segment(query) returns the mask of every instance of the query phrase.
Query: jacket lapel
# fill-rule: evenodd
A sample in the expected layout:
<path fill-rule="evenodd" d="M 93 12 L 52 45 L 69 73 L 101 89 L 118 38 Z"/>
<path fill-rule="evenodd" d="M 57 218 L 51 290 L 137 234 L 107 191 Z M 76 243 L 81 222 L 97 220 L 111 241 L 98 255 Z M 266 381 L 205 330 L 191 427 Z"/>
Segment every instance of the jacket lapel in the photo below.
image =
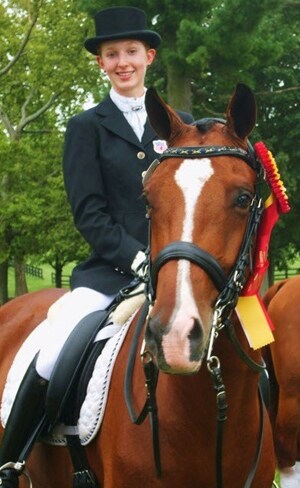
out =
<path fill-rule="evenodd" d="M 109 130 L 122 138 L 139 147 L 142 148 L 144 144 L 144 141 L 140 142 L 134 132 L 130 125 L 125 118 L 120 110 L 118 109 L 109 96 L 107 96 L 95 109 L 96 113 L 100 116 L 99 119 L 101 124 Z M 154 133 L 147 121 L 150 130 L 155 138 L 155 133 Z M 144 140 L 145 133 L 142 139 Z"/>
<path fill-rule="evenodd" d="M 147 117 L 144 133 L 142 137 L 142 142 L 144 146 L 146 145 L 153 140 L 157 138 L 157 135 L 150 124 Z"/>

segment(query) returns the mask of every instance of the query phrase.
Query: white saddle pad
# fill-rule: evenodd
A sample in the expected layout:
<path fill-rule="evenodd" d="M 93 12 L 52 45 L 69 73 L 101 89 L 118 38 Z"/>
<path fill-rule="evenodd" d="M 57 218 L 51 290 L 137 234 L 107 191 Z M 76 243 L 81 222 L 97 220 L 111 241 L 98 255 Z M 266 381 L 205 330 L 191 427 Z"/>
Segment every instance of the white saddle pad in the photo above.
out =
<path fill-rule="evenodd" d="M 20 348 L 14 360 L 7 377 L 5 387 L 3 393 L 0 413 L 2 426 L 5 427 L 8 417 L 21 382 L 28 368 L 34 357 L 40 349 L 43 342 L 43 339 L 48 326 L 47 319 L 32 331 Z"/>
<path fill-rule="evenodd" d="M 104 413 L 112 374 L 115 362 L 132 320 L 133 316 L 121 327 L 119 332 L 112 337 L 106 344 L 96 362 L 93 374 L 88 385 L 86 397 L 82 405 L 78 422 L 78 432 L 82 445 L 87 445 L 95 436 L 101 424 Z"/>
<path fill-rule="evenodd" d="M 79 433 L 80 438 L 83 445 L 88 444 L 96 434 L 103 417 L 112 373 L 114 364 L 131 322 L 138 309 L 144 300 L 144 295 L 139 295 L 130 298 L 121 303 L 112 315 L 113 325 L 105 327 L 97 334 L 96 341 L 107 337 L 111 337 L 107 342 L 96 362 L 93 374 L 88 385 L 87 394 L 81 409 L 78 426 L 65 426 L 61 423 L 55 427 L 50 435 L 44 441 L 57 445 L 66 445 L 65 435 L 75 433 Z M 0 414 L 2 426 L 5 426 L 17 392 L 20 384 L 28 367 L 36 353 L 39 351 L 47 325 L 47 321 L 40 324 L 29 336 L 22 345 L 13 363 L 8 375 L 3 393 Z M 125 316 L 126 320 L 125 325 L 119 325 L 124 323 Z"/>

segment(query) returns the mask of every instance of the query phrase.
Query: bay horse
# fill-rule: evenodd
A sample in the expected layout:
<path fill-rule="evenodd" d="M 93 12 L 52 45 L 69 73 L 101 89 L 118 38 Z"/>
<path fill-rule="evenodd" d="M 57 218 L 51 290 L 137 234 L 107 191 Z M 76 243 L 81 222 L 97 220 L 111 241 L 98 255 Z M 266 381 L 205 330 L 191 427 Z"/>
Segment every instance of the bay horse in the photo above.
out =
<path fill-rule="evenodd" d="M 300 275 L 276 282 L 265 294 L 263 299 L 275 328 L 274 333 L 275 341 L 266 348 L 266 360 L 270 376 L 271 396 L 270 414 L 274 432 L 274 440 L 276 457 L 280 474 L 282 488 L 295 488 L 300 486 L 300 362 L 299 350 L 300 344 Z"/>
<path fill-rule="evenodd" d="M 261 350 L 252 350 L 233 310 L 249 271 L 249 263 L 262 205 L 257 183 L 262 173 L 248 139 L 256 121 L 256 106 L 254 94 L 246 85 L 239 83 L 228 103 L 225 121 L 218 119 L 202 119 L 193 125 L 185 125 L 173 110 L 151 88 L 146 91 L 146 107 L 151 125 L 162 140 L 167 141 L 168 149 L 150 167 L 143 178 L 144 192 L 151 224 L 148 269 L 145 286 L 146 306 L 137 312 L 115 363 L 106 409 L 100 431 L 85 449 L 90 465 L 102 488 L 271 488 L 275 471 L 275 460 L 271 424 L 259 391 L 259 377 L 262 359 Z M 43 317 L 60 292 L 51 290 L 22 296 L 0 308 L 1 332 L 0 358 L 1 368 L 1 393 L 12 360 L 23 340 Z M 27 463 L 34 488 L 68 488 L 72 487 L 70 459 L 65 448 L 37 443 Z M 142 410 L 147 397 L 150 419 L 137 426 L 131 419 Z M 127 381 L 129 355 L 131 360 L 131 381 L 124 400 L 124 385 Z M 21 488 L 25 488 L 26 481 L 22 475 Z M 145 333 L 136 335 L 142 325 Z"/>

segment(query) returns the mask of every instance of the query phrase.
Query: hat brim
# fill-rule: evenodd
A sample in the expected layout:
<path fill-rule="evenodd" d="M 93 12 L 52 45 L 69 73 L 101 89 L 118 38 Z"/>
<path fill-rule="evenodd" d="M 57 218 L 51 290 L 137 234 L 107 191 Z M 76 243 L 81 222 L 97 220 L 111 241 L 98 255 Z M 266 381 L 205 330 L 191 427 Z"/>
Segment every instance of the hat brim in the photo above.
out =
<path fill-rule="evenodd" d="M 98 56 L 98 51 L 99 45 L 103 42 L 112 40 L 133 39 L 144 41 L 148 44 L 150 48 L 157 48 L 161 42 L 161 38 L 159 34 L 153 31 L 149 30 L 143 31 L 131 31 L 124 33 L 125 32 L 118 34 L 114 34 L 110 36 L 99 36 L 87 39 L 84 43 L 85 48 L 91 53 Z"/>

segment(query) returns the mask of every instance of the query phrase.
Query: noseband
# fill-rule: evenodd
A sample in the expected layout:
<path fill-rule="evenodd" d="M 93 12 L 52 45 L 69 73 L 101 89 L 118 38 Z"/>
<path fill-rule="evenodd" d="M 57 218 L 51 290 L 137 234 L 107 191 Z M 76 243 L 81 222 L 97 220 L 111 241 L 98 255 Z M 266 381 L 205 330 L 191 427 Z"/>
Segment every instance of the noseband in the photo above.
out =
<path fill-rule="evenodd" d="M 216 259 L 210 254 L 201 248 L 191 242 L 179 241 L 172 242 L 160 251 L 152 263 L 150 263 L 150 251 L 148 255 L 150 275 L 147 286 L 148 288 L 147 292 L 150 303 L 154 304 L 159 271 L 163 265 L 172 260 L 185 259 L 197 265 L 206 272 L 220 293 L 215 303 L 222 309 L 222 317 L 228 317 L 230 313 L 235 307 L 238 297 L 245 283 L 246 277 L 246 272 L 251 260 L 251 244 L 256 232 L 263 209 L 262 200 L 256 191 L 252 201 L 246 230 L 237 261 L 229 277 L 226 274 Z M 241 159 L 259 174 L 261 169 L 260 163 L 256 160 L 254 150 L 249 143 L 247 151 L 237 147 L 227 146 L 172 147 L 167 149 L 162 155 L 151 164 L 143 179 L 144 184 L 160 164 L 168 158 L 198 158 L 222 156 L 228 156 L 237 157 Z"/>
<path fill-rule="evenodd" d="M 217 261 L 208 253 L 191 242 L 179 241 L 174 241 L 168 245 L 160 252 L 158 254 L 152 264 L 151 273 L 151 281 L 153 290 L 156 290 L 159 269 L 170 260 L 175 260 L 184 259 L 196 264 L 204 270 L 210 277 L 216 287 L 219 291 L 223 290 L 226 284 L 227 279 L 223 270 Z"/>

